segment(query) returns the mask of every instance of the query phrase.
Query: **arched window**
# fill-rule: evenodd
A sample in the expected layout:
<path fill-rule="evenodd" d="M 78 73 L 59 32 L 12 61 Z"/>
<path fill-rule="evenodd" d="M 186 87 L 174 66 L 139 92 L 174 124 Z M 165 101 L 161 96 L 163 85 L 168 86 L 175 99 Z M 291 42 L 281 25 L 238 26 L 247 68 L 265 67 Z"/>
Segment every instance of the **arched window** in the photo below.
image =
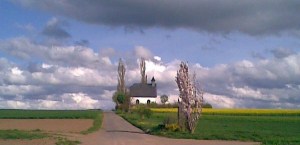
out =
<path fill-rule="evenodd" d="M 139 104 L 139 100 L 137 98 L 136 102 L 137 106 Z"/>
<path fill-rule="evenodd" d="M 150 104 L 150 100 L 147 100 L 147 104 L 149 105 Z"/>

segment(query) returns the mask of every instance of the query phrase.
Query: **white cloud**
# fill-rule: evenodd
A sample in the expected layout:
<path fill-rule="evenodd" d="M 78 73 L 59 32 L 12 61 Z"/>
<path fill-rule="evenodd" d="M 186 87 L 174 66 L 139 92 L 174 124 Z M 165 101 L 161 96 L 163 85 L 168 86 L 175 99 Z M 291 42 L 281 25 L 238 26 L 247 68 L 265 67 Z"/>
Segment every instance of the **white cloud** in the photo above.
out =
<path fill-rule="evenodd" d="M 42 66 L 43 69 L 49 69 L 50 68 L 54 66 L 52 65 L 51 65 L 43 63 Z"/>
<path fill-rule="evenodd" d="M 0 49 L 10 55 L 19 59 L 30 61 L 35 61 L 39 60 L 50 65 L 53 64 L 65 66 L 65 65 L 70 66 L 81 66 L 94 68 L 100 65 L 109 65 L 107 57 L 103 60 L 99 58 L 99 54 L 92 49 L 87 47 L 79 46 L 48 46 L 36 43 L 28 39 L 29 38 L 20 37 L 18 38 L 14 38 L 2 41 L 0 41 Z"/>
<path fill-rule="evenodd" d="M 113 90 L 104 90 L 103 94 L 100 95 L 100 96 L 103 100 L 107 100 L 111 101 L 112 99 L 112 97 L 115 91 Z"/>
<path fill-rule="evenodd" d="M 134 50 L 135 50 L 135 54 L 137 57 L 141 57 L 147 59 L 152 59 L 153 57 L 152 53 L 146 48 L 142 46 L 136 46 Z"/>
<path fill-rule="evenodd" d="M 95 100 L 91 98 L 85 94 L 81 93 L 76 93 L 78 94 L 71 93 L 73 94 L 67 94 L 69 98 L 70 96 L 76 103 L 80 108 L 94 108 L 94 103 L 95 105 L 98 101 L 99 100 Z"/>
<path fill-rule="evenodd" d="M 116 53 L 116 51 L 112 48 L 104 48 L 99 50 L 99 55 L 102 56 L 111 57 L 115 55 Z"/>
<path fill-rule="evenodd" d="M 114 105 L 111 98 L 117 84 L 117 61 L 112 58 L 115 54 L 122 53 L 112 48 L 100 50 L 99 53 L 90 48 L 81 46 L 59 46 L 51 47 L 44 45 L 35 43 L 26 38 L 14 38 L 12 39 L 0 41 L 0 50 L 6 52 L 9 56 L 22 60 L 22 64 L 6 58 L 0 58 L 0 92 L 1 96 L 0 105 L 4 108 L 20 108 L 59 109 L 80 109 L 87 108 L 94 109 L 99 108 L 112 109 Z M 300 91 L 300 54 L 291 54 L 281 58 L 267 59 L 254 62 L 248 60 L 244 60 L 229 64 L 220 64 L 210 68 L 203 67 L 200 63 L 190 64 L 190 72 L 196 71 L 198 79 L 202 85 L 205 91 L 205 100 L 210 103 L 215 107 L 224 107 L 228 108 L 243 107 L 256 107 L 297 108 L 300 101 L 299 97 Z M 178 93 L 177 86 L 175 82 L 175 78 L 180 61 L 175 59 L 169 62 L 163 62 L 160 57 L 153 55 L 151 51 L 142 46 L 139 46 L 127 53 L 131 55 L 133 50 L 135 55 L 125 58 L 126 68 L 126 85 L 129 86 L 140 81 L 139 64 L 137 60 L 141 57 L 146 57 L 146 72 L 148 76 L 148 81 L 153 75 L 157 81 L 158 95 L 166 94 L 170 96 L 170 102 L 177 101 Z M 34 64 L 35 70 L 31 71 L 26 66 L 33 61 L 39 62 Z"/>
<path fill-rule="evenodd" d="M 59 108 L 58 107 L 59 102 L 58 101 L 46 100 L 38 100 L 38 106 L 37 104 L 38 107 L 36 108 L 41 109 L 61 109 Z"/>
<path fill-rule="evenodd" d="M 28 39 L 29 38 L 21 37 L 17 37 L 19 38 L 14 38 L 0 41 L 0 50 L 20 59 L 29 60 L 36 56 L 40 57 L 44 57 L 44 55 L 43 53 L 48 49 L 46 49 L 47 47 L 35 44 Z"/>
<path fill-rule="evenodd" d="M 158 64 L 152 61 L 148 60 L 145 61 L 146 65 L 146 72 L 162 72 L 166 70 L 166 67 L 160 64 Z"/>
<path fill-rule="evenodd" d="M 44 91 L 42 87 L 41 86 L 25 85 L 1 85 L 0 88 L 0 94 L 3 95 L 15 96 L 20 95 L 34 94 L 39 93 L 43 91 Z"/>
<path fill-rule="evenodd" d="M 22 101 L 7 101 L 6 103 L 8 104 L 6 106 L 13 109 L 29 109 L 30 108 L 30 104 L 26 103 Z"/>
<path fill-rule="evenodd" d="M 154 56 L 154 60 L 159 61 L 161 61 L 161 57 L 157 56 Z"/>
<path fill-rule="evenodd" d="M 107 65 L 111 65 L 112 64 L 109 57 L 102 57 L 102 61 Z"/>
<path fill-rule="evenodd" d="M 50 48 L 45 52 L 46 56 L 45 57 L 48 61 L 48 62 L 57 64 L 62 65 L 82 66 L 89 67 L 95 67 L 95 65 L 99 65 L 98 61 L 99 62 L 101 62 L 99 59 L 98 54 L 93 51 L 92 49 L 81 46 L 77 46 L 61 47 L 56 46 Z"/>
<path fill-rule="evenodd" d="M 7 79 L 11 82 L 13 83 L 24 84 L 26 80 L 26 78 L 23 74 L 23 71 L 16 67 L 12 67 L 14 68 L 11 68 L 11 73 L 7 74 Z"/>
<path fill-rule="evenodd" d="M 300 65 L 300 54 L 296 54 L 280 59 L 274 59 L 262 60 L 255 63 L 246 60 L 238 62 L 231 64 L 223 65 L 219 65 L 213 68 L 206 70 L 199 68 L 197 71 L 200 82 L 203 82 L 206 89 L 209 93 L 213 94 L 226 96 L 233 99 L 236 107 L 278 107 L 278 103 L 283 105 L 280 107 L 290 107 L 293 105 L 284 105 L 288 103 L 294 104 L 292 108 L 295 108 L 299 102 L 296 94 L 299 93 L 299 89 L 288 90 L 285 84 L 289 84 L 289 86 L 296 86 L 300 83 L 299 79 L 300 75 L 298 70 Z"/>
<path fill-rule="evenodd" d="M 32 81 L 37 83 L 40 84 L 47 84 L 51 85 L 52 83 L 52 85 L 59 84 L 62 82 L 53 75 L 55 74 L 49 73 L 35 72 L 31 74 L 32 76 L 33 81 L 32 79 Z"/>
<path fill-rule="evenodd" d="M 254 89 L 247 87 L 249 86 L 245 86 L 240 88 L 234 87 L 228 88 L 233 91 L 233 95 L 234 93 L 236 97 L 246 98 L 250 98 L 255 99 L 269 101 L 279 101 L 278 97 L 277 97 L 273 95 L 263 94 L 261 90 L 257 89 L 259 90 L 254 90 Z"/>
<path fill-rule="evenodd" d="M 205 93 L 204 96 L 204 100 L 209 103 L 212 104 L 213 107 L 220 108 L 233 108 L 237 107 L 236 105 L 236 101 L 233 99 L 223 95 L 218 95 L 207 93 Z"/>
<path fill-rule="evenodd" d="M 113 76 L 109 73 L 105 71 L 102 72 L 96 69 L 87 68 L 83 67 L 57 67 L 57 68 L 52 71 L 54 72 L 46 73 L 40 72 L 36 72 L 32 73 L 33 82 L 34 81 L 36 81 L 41 83 L 50 84 L 65 84 L 63 85 L 71 84 L 75 84 L 83 86 L 97 86 L 95 85 L 104 86 L 111 86 L 116 85 L 116 79 L 115 81 L 116 76 Z M 111 73 L 114 74 L 116 74 L 116 72 Z"/>

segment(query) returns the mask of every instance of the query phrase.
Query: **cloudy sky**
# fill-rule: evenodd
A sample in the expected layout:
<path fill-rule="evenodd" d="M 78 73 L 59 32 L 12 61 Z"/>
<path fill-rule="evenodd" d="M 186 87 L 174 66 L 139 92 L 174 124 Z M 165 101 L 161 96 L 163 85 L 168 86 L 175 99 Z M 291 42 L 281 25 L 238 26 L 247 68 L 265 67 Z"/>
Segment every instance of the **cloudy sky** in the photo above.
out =
<path fill-rule="evenodd" d="M 198 79 L 205 91 L 204 100 L 217 108 L 300 108 L 300 2 L 296 0 L 253 0 L 249 1 L 231 0 L 133 0 L 84 0 L 1 0 L 0 8 L 0 108 L 41 109 L 80 109 L 93 108 L 110 109 L 114 106 L 111 97 L 116 88 L 117 82 L 117 65 L 119 57 L 125 60 L 126 66 L 126 82 L 128 86 L 139 81 L 140 77 L 138 65 L 139 58 L 146 58 L 146 72 L 149 77 L 155 76 L 158 84 L 158 95 L 166 94 L 170 96 L 170 102 L 177 100 L 178 92 L 175 81 L 175 75 L 181 61 L 188 61 L 191 72 L 196 71 Z"/>

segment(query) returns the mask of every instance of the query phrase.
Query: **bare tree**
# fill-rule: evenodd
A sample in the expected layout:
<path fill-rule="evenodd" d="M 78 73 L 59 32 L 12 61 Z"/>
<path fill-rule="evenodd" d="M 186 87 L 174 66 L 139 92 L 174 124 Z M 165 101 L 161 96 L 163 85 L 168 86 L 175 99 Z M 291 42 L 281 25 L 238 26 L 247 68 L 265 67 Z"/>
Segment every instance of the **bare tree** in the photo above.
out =
<path fill-rule="evenodd" d="M 141 58 L 140 65 L 141 80 L 141 83 L 146 84 L 147 83 L 147 79 L 145 73 L 146 68 L 145 63 L 145 59 L 143 58 Z"/>
<path fill-rule="evenodd" d="M 125 72 L 126 70 L 123 62 L 121 58 L 119 59 L 118 70 L 118 82 L 117 91 L 120 93 L 125 94 L 126 89 L 125 86 Z"/>
<path fill-rule="evenodd" d="M 128 91 L 126 90 L 125 83 L 125 75 L 126 69 L 124 64 L 121 58 L 119 59 L 118 70 L 118 81 L 117 90 L 114 94 L 113 97 L 113 101 L 117 102 L 116 103 L 116 107 L 122 109 L 124 111 L 130 111 L 130 106 L 131 98 Z"/>
<path fill-rule="evenodd" d="M 199 83 L 196 82 L 196 75 L 194 74 L 192 78 L 190 78 L 189 73 L 188 67 L 187 63 L 181 62 L 180 67 L 181 68 L 177 71 L 176 82 L 178 86 L 180 95 L 179 93 L 178 105 L 179 109 L 178 110 L 178 120 L 179 125 L 182 129 L 184 128 L 188 130 L 189 132 L 193 133 L 196 127 L 198 120 L 200 117 L 202 112 L 203 94 L 203 90 L 200 89 Z"/>

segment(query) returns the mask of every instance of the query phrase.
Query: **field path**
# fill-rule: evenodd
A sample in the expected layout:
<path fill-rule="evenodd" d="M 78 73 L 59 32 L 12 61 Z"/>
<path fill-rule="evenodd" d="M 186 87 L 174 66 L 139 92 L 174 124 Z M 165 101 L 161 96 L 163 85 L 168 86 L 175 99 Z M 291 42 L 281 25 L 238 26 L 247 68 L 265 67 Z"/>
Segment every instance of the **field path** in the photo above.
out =
<path fill-rule="evenodd" d="M 104 112 L 104 116 L 103 120 L 102 129 L 94 133 L 83 136 L 76 138 L 81 141 L 83 145 L 140 145 L 258 145 L 259 143 L 248 142 L 230 141 L 221 141 L 209 140 L 211 141 L 204 140 L 182 139 L 172 139 L 145 134 L 143 131 L 135 127 L 129 123 L 119 116 L 112 112 Z"/>

